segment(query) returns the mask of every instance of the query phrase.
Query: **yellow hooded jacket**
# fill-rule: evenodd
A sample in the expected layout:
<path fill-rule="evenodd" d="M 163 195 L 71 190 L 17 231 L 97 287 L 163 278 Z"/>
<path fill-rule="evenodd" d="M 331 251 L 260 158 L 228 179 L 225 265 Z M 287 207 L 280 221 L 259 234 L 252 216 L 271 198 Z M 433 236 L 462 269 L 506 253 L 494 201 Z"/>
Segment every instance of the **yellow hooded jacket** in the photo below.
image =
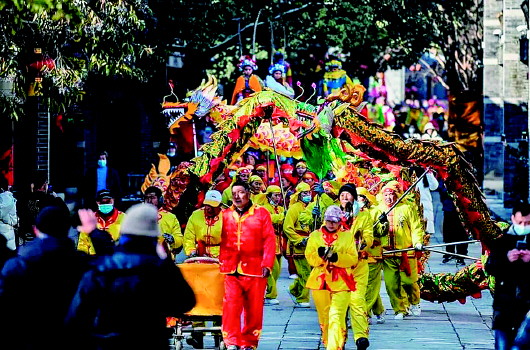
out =
<path fill-rule="evenodd" d="M 336 292 L 341 291 L 354 291 L 356 283 L 353 273 L 353 269 L 358 261 L 358 255 L 353 235 L 351 230 L 339 230 L 334 233 L 329 233 L 323 226 L 319 230 L 313 231 L 310 235 L 305 253 L 308 262 L 313 268 L 307 281 L 306 288 L 317 290 L 327 290 Z M 338 256 L 337 262 L 332 263 L 324 260 L 318 253 L 318 247 L 331 247 Z"/>

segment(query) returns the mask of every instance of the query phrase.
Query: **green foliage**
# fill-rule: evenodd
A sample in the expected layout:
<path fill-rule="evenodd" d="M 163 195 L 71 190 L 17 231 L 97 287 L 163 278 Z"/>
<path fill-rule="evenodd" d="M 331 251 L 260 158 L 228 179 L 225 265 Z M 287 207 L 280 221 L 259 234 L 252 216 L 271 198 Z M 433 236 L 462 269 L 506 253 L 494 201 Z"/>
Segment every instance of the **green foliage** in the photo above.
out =
<path fill-rule="evenodd" d="M 447 79 L 452 90 L 463 91 L 479 87 L 482 31 L 482 0 L 464 0 L 457 2 L 446 0 L 425 1 L 421 0 L 370 0 L 344 1 L 268 0 L 255 2 L 246 0 L 90 0 L 0 0 L 0 79 L 15 81 L 15 97 L 0 94 L 3 112 L 14 117 L 37 73 L 27 67 L 36 60 L 33 49 L 41 47 L 43 54 L 54 59 L 56 68 L 39 72 L 43 79 L 41 92 L 51 99 L 53 110 L 60 111 L 79 100 L 83 93 L 84 84 L 90 76 L 124 77 L 146 82 L 164 67 L 163 63 L 171 51 L 182 51 L 195 57 L 203 57 L 204 69 L 225 81 L 233 80 L 238 73 L 236 66 L 240 54 L 254 53 L 264 59 L 275 49 L 283 47 L 290 59 L 308 65 L 314 64 L 309 58 L 312 53 L 319 56 L 329 47 L 337 47 L 346 61 L 346 67 L 376 66 L 384 53 L 391 54 L 389 64 L 396 67 L 416 63 L 423 52 L 434 42 L 440 47 L 446 59 Z M 259 13 L 257 35 L 253 39 L 253 28 Z M 238 23 L 241 30 L 241 44 L 238 35 Z"/>

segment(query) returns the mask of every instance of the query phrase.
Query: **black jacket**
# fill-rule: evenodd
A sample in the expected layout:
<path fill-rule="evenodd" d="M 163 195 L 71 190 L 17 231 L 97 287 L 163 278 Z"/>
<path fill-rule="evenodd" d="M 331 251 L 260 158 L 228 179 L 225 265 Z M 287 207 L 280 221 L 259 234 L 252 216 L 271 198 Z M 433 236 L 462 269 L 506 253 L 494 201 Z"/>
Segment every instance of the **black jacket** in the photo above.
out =
<path fill-rule="evenodd" d="M 130 236 L 130 241 L 117 247 L 113 255 L 102 258 L 97 267 L 84 275 L 72 304 L 66 321 L 68 329 L 78 339 L 85 339 L 84 349 L 167 349 L 169 339 L 165 322 L 167 316 L 178 316 L 191 309 L 195 304 L 194 293 L 182 276 L 178 267 L 168 260 L 161 260 L 155 253 L 156 238 Z"/>
<path fill-rule="evenodd" d="M 86 269 L 86 257 L 82 256 L 75 250 L 74 243 L 66 237 L 61 239 L 50 237 L 42 239 L 38 238 L 20 248 L 19 256 L 8 260 L 3 267 L 0 277 L 0 331 L 2 335 L 2 349 L 69 349 L 63 326 L 66 314 L 82 274 Z"/>
<path fill-rule="evenodd" d="M 507 331 L 517 328 L 524 318 L 530 307 L 530 263 L 525 263 L 520 260 L 514 262 L 510 262 L 507 257 L 508 251 L 516 248 L 517 242 L 525 240 L 530 244 L 530 235 L 526 236 L 519 236 L 514 233 L 512 225 L 508 231 L 495 241 L 491 248 L 491 253 L 485 267 L 487 272 L 495 277 L 495 288 L 493 302 L 493 329 L 499 329 Z"/>

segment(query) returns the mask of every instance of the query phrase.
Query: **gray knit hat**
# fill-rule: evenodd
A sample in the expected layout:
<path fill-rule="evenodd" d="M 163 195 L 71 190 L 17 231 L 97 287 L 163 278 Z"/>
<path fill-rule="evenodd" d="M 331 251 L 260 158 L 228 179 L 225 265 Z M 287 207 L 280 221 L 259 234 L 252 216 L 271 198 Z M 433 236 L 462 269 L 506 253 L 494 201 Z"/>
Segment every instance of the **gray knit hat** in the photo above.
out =
<path fill-rule="evenodd" d="M 155 206 L 151 205 L 152 204 L 140 203 L 132 206 L 128 209 L 121 225 L 120 232 L 122 234 L 137 235 L 141 236 L 156 237 L 160 236 L 160 233 L 158 223 L 158 212 Z"/>

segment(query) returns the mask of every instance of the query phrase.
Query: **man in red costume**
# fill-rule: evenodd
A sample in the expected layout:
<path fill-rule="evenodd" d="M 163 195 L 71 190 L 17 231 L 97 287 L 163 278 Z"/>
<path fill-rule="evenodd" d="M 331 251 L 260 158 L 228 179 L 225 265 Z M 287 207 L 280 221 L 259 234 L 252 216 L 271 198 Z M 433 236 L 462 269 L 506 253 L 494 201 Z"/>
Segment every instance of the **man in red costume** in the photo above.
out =
<path fill-rule="evenodd" d="M 223 221 L 219 259 L 221 273 L 226 274 L 222 322 L 222 334 L 228 350 L 247 350 L 256 349 L 262 331 L 264 296 L 267 280 L 273 268 L 275 257 L 275 236 L 270 213 L 263 207 L 257 206 L 250 201 L 250 190 L 247 182 L 236 181 L 232 187 L 233 205 L 223 211 Z M 243 324 L 240 317 L 244 313 Z"/>

